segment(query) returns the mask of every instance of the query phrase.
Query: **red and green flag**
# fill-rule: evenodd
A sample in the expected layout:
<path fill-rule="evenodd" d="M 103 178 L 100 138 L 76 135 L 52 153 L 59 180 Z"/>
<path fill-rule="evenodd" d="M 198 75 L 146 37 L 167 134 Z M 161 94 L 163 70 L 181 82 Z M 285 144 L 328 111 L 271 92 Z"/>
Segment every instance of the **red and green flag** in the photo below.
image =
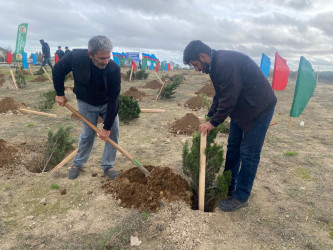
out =
<path fill-rule="evenodd" d="M 316 85 L 316 79 L 314 71 L 313 71 L 311 63 L 308 61 L 302 56 L 301 55 L 299 66 L 296 83 L 293 102 L 290 113 L 290 117 L 297 117 L 302 113 L 311 97 L 313 95 Z"/>

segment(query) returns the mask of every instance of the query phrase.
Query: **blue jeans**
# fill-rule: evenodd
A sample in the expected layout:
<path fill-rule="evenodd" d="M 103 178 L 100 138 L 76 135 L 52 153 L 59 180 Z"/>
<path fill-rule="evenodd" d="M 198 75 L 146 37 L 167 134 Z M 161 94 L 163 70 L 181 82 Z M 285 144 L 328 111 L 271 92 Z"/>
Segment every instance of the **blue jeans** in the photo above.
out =
<path fill-rule="evenodd" d="M 254 127 L 248 132 L 244 133 L 234 120 L 231 120 L 230 127 L 230 131 L 228 139 L 227 152 L 226 156 L 225 169 L 224 171 L 231 170 L 232 172 L 232 181 L 229 190 L 229 194 L 230 194 L 237 199 L 243 202 L 248 200 L 251 192 L 254 180 L 255 179 L 260 159 L 260 156 L 266 133 L 273 116 L 274 108 L 259 118 Z"/>
<path fill-rule="evenodd" d="M 52 70 L 53 68 L 53 67 L 51 63 L 51 58 L 49 57 L 44 57 L 44 59 L 43 59 L 41 67 L 44 67 L 47 63 L 51 68 Z"/>
<path fill-rule="evenodd" d="M 82 121 L 83 129 L 78 142 L 78 151 L 73 161 L 73 165 L 79 168 L 81 168 L 87 161 L 91 152 L 94 142 L 96 136 L 96 132 L 89 127 L 86 123 Z M 97 106 L 91 105 L 81 100 L 77 99 L 79 111 L 81 115 L 88 119 L 93 125 L 97 126 L 97 120 L 100 115 L 105 121 L 107 109 L 107 104 Z M 117 149 L 113 147 L 110 143 L 106 142 L 105 143 L 104 149 L 101 166 L 104 171 L 107 171 L 108 169 L 113 167 L 116 156 Z M 119 119 L 117 115 L 112 126 L 109 138 L 118 144 L 119 136 Z"/>

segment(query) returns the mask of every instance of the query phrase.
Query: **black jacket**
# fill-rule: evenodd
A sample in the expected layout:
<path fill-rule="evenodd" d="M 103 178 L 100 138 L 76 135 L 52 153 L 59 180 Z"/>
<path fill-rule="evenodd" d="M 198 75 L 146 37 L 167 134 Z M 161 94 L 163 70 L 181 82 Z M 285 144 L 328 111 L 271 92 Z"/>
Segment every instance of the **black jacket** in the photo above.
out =
<path fill-rule="evenodd" d="M 66 75 L 71 71 L 73 72 L 74 82 L 74 93 L 76 94 L 77 98 L 92 105 L 100 105 L 108 103 L 106 118 L 104 122 L 104 129 L 110 130 L 112 126 L 119 109 L 119 97 L 121 85 L 121 80 L 120 67 L 115 62 L 111 60 L 103 71 L 104 87 L 97 91 L 91 82 L 91 74 L 90 69 L 91 59 L 89 58 L 87 49 L 74 49 L 74 50 L 64 55 L 63 58 L 56 63 L 53 70 L 53 79 L 54 87 L 58 96 L 64 96 L 64 80 Z"/>
<path fill-rule="evenodd" d="M 213 83 L 216 93 L 211 107 L 209 111 L 208 116 L 212 117 L 210 121 L 213 126 L 217 126 L 223 122 L 228 116 L 235 121 L 240 128 L 245 132 L 249 131 L 255 124 L 255 122 L 261 115 L 270 110 L 276 105 L 277 99 L 270 84 L 262 71 L 254 61 L 246 55 L 239 52 L 233 51 L 221 50 L 217 51 L 213 50 L 210 65 L 210 77 Z"/>
<path fill-rule="evenodd" d="M 47 58 L 50 57 L 50 48 L 48 44 L 49 43 L 44 42 L 42 45 L 42 54 L 45 55 L 43 56 Z"/>
<path fill-rule="evenodd" d="M 65 55 L 64 51 L 58 49 L 56 52 L 56 54 L 57 54 L 59 59 L 60 59 Z"/>

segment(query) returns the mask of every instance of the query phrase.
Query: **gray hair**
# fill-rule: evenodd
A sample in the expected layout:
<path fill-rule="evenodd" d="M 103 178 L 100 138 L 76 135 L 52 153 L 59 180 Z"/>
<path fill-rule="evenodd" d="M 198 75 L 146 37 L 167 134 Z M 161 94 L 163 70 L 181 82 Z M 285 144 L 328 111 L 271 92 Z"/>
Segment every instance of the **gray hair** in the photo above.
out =
<path fill-rule="evenodd" d="M 101 50 L 105 52 L 111 52 L 113 48 L 111 41 L 105 36 L 97 35 L 99 36 L 94 36 L 89 40 L 88 45 L 88 52 L 89 52 L 96 55 L 97 51 Z"/>

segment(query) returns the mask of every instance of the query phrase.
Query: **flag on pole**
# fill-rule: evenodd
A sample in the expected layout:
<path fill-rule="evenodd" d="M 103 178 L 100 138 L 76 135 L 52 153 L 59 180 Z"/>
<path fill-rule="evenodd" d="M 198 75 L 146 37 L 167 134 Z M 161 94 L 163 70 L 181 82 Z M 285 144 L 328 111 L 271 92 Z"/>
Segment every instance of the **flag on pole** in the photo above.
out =
<path fill-rule="evenodd" d="M 171 69 L 171 64 L 169 62 L 167 66 L 167 71 L 170 71 Z"/>
<path fill-rule="evenodd" d="M 37 54 L 32 54 L 33 58 L 33 64 L 36 65 L 37 63 Z"/>
<path fill-rule="evenodd" d="M 272 88 L 275 90 L 284 90 L 286 87 L 288 82 L 289 72 L 289 68 L 287 64 L 285 59 L 283 59 L 276 51 L 275 56 L 274 69 L 273 73 Z"/>
<path fill-rule="evenodd" d="M 28 66 L 27 53 L 23 51 L 22 54 L 22 62 L 24 69 L 28 69 Z"/>
<path fill-rule="evenodd" d="M 7 60 L 7 64 L 11 64 L 12 60 L 12 54 L 9 52 L 6 53 Z"/>
<path fill-rule="evenodd" d="M 15 54 L 16 60 L 21 60 L 22 58 L 22 52 L 24 51 L 24 47 L 25 47 L 27 33 L 28 25 L 27 23 L 23 23 L 18 26 L 17 36 L 16 45 Z"/>
<path fill-rule="evenodd" d="M 131 61 L 131 66 L 133 69 L 134 71 L 136 68 L 136 62 L 135 64 L 134 60 Z"/>
<path fill-rule="evenodd" d="M 57 54 L 55 52 L 55 62 L 56 64 L 59 60 L 59 58 Z"/>
<path fill-rule="evenodd" d="M 270 58 L 266 55 L 263 53 L 262 52 L 261 65 L 260 63 L 260 68 L 263 72 L 266 77 L 267 79 L 269 74 L 271 63 Z"/>
<path fill-rule="evenodd" d="M 306 60 L 302 55 L 300 59 L 300 60 L 295 89 L 293 102 L 290 113 L 290 117 L 297 117 L 302 113 L 311 97 L 313 95 L 316 85 L 316 78 L 310 62 Z"/>
<path fill-rule="evenodd" d="M 157 62 L 156 65 L 156 72 L 160 71 L 159 70 L 159 64 L 161 63 Z"/>

